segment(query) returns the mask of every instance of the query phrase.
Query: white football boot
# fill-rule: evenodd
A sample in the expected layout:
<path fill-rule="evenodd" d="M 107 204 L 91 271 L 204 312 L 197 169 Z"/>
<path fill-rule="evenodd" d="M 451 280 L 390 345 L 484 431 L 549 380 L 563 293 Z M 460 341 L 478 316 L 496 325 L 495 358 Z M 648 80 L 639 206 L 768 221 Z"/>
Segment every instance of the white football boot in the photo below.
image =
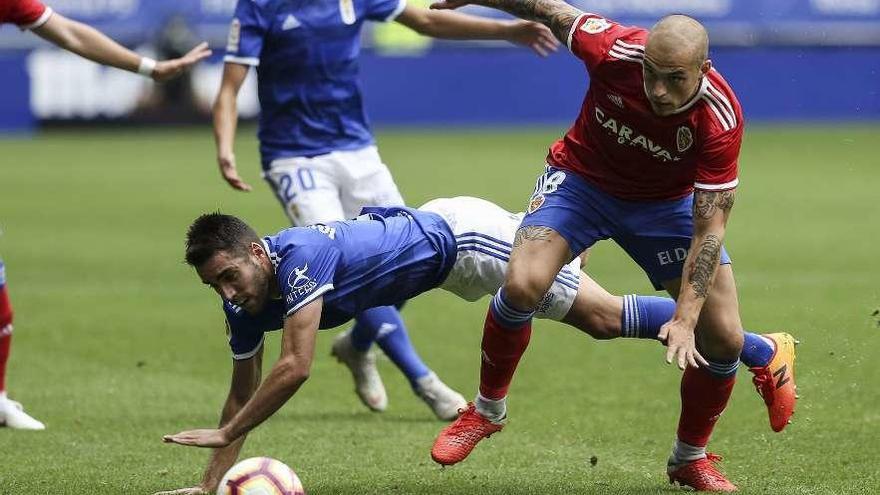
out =
<path fill-rule="evenodd" d="M 44 424 L 25 413 L 21 404 L 15 401 L 9 399 L 4 396 L 0 396 L 0 426 L 4 426 L 15 429 L 30 430 L 45 430 Z"/>
<path fill-rule="evenodd" d="M 459 415 L 460 410 L 464 410 L 467 406 L 467 402 L 462 395 L 449 387 L 439 379 L 435 373 L 431 373 L 417 380 L 417 384 L 414 391 L 431 409 L 438 419 L 445 421 L 450 421 L 456 419 Z"/>
<path fill-rule="evenodd" d="M 352 347 L 350 330 L 339 334 L 333 341 L 331 353 L 340 363 L 344 364 L 349 368 L 355 383 L 355 390 L 362 403 L 373 411 L 380 412 L 387 408 L 388 400 L 385 388 L 376 366 L 376 357 L 372 349 L 365 352 L 362 352 Z"/>

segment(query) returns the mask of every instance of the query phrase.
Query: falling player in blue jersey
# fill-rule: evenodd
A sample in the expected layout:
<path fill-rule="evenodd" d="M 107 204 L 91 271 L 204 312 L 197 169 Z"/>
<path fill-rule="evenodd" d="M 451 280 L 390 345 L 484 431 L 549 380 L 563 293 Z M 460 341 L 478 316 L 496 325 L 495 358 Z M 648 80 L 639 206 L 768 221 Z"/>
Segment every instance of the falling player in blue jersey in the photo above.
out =
<path fill-rule="evenodd" d="M 404 0 L 343 0 L 323 2 L 291 2 L 276 0 L 239 0 L 230 29 L 223 76 L 214 109 L 214 127 L 218 162 L 222 176 L 232 188 L 246 192 L 252 188 L 238 176 L 233 149 L 237 117 L 236 97 L 251 67 L 256 67 L 261 111 L 258 136 L 264 176 L 294 227 L 354 217 L 364 205 L 399 206 L 405 204 L 386 165 L 382 162 L 366 117 L 359 79 L 360 37 L 365 21 L 384 22 L 394 20 L 422 34 L 438 38 L 465 39 L 499 39 L 525 45 L 544 55 L 559 45 L 546 27 L 527 21 L 499 21 L 411 6 Z M 451 419 L 465 402 L 462 396 L 445 386 L 422 361 L 410 343 L 403 321 L 394 307 L 373 308 L 357 316 L 353 330 L 340 336 L 333 346 L 333 354 L 351 370 L 360 400 L 374 412 L 387 408 L 387 396 L 369 349 L 374 340 L 407 377 L 414 391 L 440 419 Z"/>
<path fill-rule="evenodd" d="M 239 218 L 219 214 L 202 215 L 188 230 L 186 258 L 204 282 L 221 295 L 229 329 L 229 342 L 234 358 L 232 385 L 223 410 L 220 429 L 188 431 L 165 437 L 167 442 L 216 448 L 199 486 L 166 493 L 206 493 L 215 489 L 224 472 L 234 463 L 246 433 L 270 416 L 294 394 L 309 375 L 317 329 L 337 326 L 370 306 L 396 304 L 433 288 L 443 288 L 469 301 L 495 292 L 503 284 L 511 243 L 521 218 L 479 198 L 435 199 L 417 210 L 405 208 L 368 208 L 358 220 L 313 225 L 306 228 L 292 228 L 262 239 Z M 579 270 L 577 260 L 563 267 L 538 308 L 538 317 L 560 320 L 597 338 L 631 337 L 656 340 L 661 326 L 671 317 L 676 303 L 671 299 L 646 296 L 612 296 Z M 793 370 L 792 338 L 787 334 L 773 334 L 767 337 L 747 333 L 742 360 L 758 378 L 784 365 Z M 282 328 L 282 355 L 260 385 L 264 333 Z M 758 390 L 772 410 L 776 391 L 756 379 Z"/>

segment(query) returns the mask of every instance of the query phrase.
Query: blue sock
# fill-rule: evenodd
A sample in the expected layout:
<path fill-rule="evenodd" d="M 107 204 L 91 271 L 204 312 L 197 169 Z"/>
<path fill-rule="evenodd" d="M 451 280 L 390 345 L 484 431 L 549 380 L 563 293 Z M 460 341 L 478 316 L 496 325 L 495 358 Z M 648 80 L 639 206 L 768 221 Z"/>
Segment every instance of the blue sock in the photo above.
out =
<path fill-rule="evenodd" d="M 675 310 L 675 301 L 669 298 L 649 296 L 625 295 L 624 299 L 623 310 L 621 317 L 621 337 L 628 338 L 656 339 L 662 325 L 671 319 Z"/>
<path fill-rule="evenodd" d="M 762 337 L 756 334 L 744 331 L 744 343 L 740 358 L 743 363 L 749 367 L 762 367 L 768 365 L 773 355 L 774 351 L 773 346 Z"/>
<path fill-rule="evenodd" d="M 513 307 L 507 300 L 501 287 L 493 298 L 490 305 L 490 309 L 495 319 L 502 327 L 515 330 L 521 328 L 532 319 L 535 311 L 523 311 Z"/>
<path fill-rule="evenodd" d="M 416 380 L 429 374 L 430 370 L 421 359 L 413 347 L 409 338 L 404 324 L 397 310 L 390 306 L 367 309 L 356 316 L 357 323 L 352 330 L 352 343 L 355 348 L 361 350 L 367 350 L 371 342 L 375 341 L 383 351 L 408 379 L 411 385 L 415 386 Z"/>
<path fill-rule="evenodd" d="M 381 322 L 377 325 L 368 317 L 368 310 L 355 316 L 355 324 L 351 330 L 351 342 L 353 347 L 358 351 L 365 352 L 370 348 L 377 337 Z"/>
<path fill-rule="evenodd" d="M 625 295 L 624 299 L 623 312 L 621 316 L 621 337 L 629 338 L 656 339 L 661 326 L 672 318 L 675 308 L 675 301 L 669 298 L 649 296 Z M 744 364 L 750 367 L 759 367 L 766 366 L 772 357 L 774 352 L 773 346 L 759 335 L 744 331 L 744 344 L 740 358 Z"/>

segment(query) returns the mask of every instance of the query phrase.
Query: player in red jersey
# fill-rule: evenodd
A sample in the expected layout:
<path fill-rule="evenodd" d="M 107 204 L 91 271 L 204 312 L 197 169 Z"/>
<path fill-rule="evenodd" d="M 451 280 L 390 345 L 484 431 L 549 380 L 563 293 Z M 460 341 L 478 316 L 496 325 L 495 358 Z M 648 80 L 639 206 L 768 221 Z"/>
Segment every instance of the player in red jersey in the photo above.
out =
<path fill-rule="evenodd" d="M 16 24 L 23 30 L 30 30 L 41 37 L 66 50 L 98 63 L 141 74 L 157 81 L 162 81 L 175 77 L 212 53 L 204 41 L 182 57 L 158 62 L 154 60 L 140 55 L 120 45 L 102 33 L 89 26 L 62 16 L 37 0 L 0 0 L 0 24 L 9 23 Z"/>
<path fill-rule="evenodd" d="M 738 184 L 737 163 L 743 131 L 743 116 L 735 95 L 708 58 L 708 36 L 703 26 L 690 17 L 679 15 L 665 17 L 649 30 L 621 25 L 597 15 L 584 13 L 560 0 L 450 0 L 433 7 L 454 8 L 470 3 L 501 9 L 519 17 L 541 21 L 585 63 L 591 84 L 575 124 L 549 151 L 547 172 L 540 178 L 515 239 L 505 283 L 493 299 L 484 325 L 480 388 L 474 404 L 438 436 L 431 453 L 436 462 L 451 465 L 464 459 L 480 440 L 502 429 L 506 415 L 505 397 L 517 365 L 528 344 L 534 310 L 562 265 L 599 240 L 613 238 L 645 271 L 657 289 L 666 289 L 676 300 L 675 314 L 661 329 L 659 337 L 667 343 L 666 360 L 684 370 L 681 388 L 682 407 L 677 437 L 666 469 L 670 480 L 701 490 L 732 491 L 737 488 L 714 467 L 718 457 L 705 451 L 711 433 L 730 396 L 743 337 L 733 273 L 722 242 Z"/>
<path fill-rule="evenodd" d="M 174 77 L 211 54 L 206 43 L 201 43 L 181 58 L 157 62 L 125 48 L 92 27 L 64 17 L 37 0 L 0 0 L 0 24 L 10 23 L 18 25 L 22 30 L 31 30 L 41 37 L 65 49 L 98 63 L 138 73 L 161 82 Z M 20 403 L 7 399 L 5 387 L 6 368 L 11 346 L 13 313 L 3 275 L 4 265 L 0 259 L 0 425 L 16 429 L 41 430 L 45 428 L 43 424 L 25 413 Z"/>
<path fill-rule="evenodd" d="M 26 413 L 21 404 L 8 398 L 6 390 L 6 370 L 10 353 L 13 325 L 13 313 L 6 285 L 5 266 L 2 259 L 0 259 L 0 427 L 6 427 L 24 430 L 45 430 L 44 424 Z"/>

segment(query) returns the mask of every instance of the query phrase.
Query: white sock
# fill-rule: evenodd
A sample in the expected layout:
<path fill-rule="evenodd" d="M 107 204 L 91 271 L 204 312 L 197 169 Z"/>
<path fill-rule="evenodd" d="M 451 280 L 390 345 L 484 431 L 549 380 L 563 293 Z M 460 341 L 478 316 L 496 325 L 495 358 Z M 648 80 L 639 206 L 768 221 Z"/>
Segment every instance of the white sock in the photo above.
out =
<path fill-rule="evenodd" d="M 4 391 L 0 391 L 0 401 L 5 401 L 7 398 L 7 394 L 5 390 Z"/>
<path fill-rule="evenodd" d="M 483 416 L 493 422 L 497 422 L 503 420 L 506 416 L 506 397 L 498 400 L 489 399 L 484 397 L 479 392 L 474 402 L 476 410 Z"/>
<path fill-rule="evenodd" d="M 682 464 L 694 461 L 706 457 L 706 452 L 705 447 L 701 447 L 693 446 L 678 439 L 676 439 L 674 443 L 672 452 L 673 464 Z"/>
<path fill-rule="evenodd" d="M 429 373 L 423 376 L 416 378 L 415 382 L 416 386 L 416 390 L 422 390 L 426 387 L 435 383 L 438 379 L 437 375 L 431 370 Z"/>

